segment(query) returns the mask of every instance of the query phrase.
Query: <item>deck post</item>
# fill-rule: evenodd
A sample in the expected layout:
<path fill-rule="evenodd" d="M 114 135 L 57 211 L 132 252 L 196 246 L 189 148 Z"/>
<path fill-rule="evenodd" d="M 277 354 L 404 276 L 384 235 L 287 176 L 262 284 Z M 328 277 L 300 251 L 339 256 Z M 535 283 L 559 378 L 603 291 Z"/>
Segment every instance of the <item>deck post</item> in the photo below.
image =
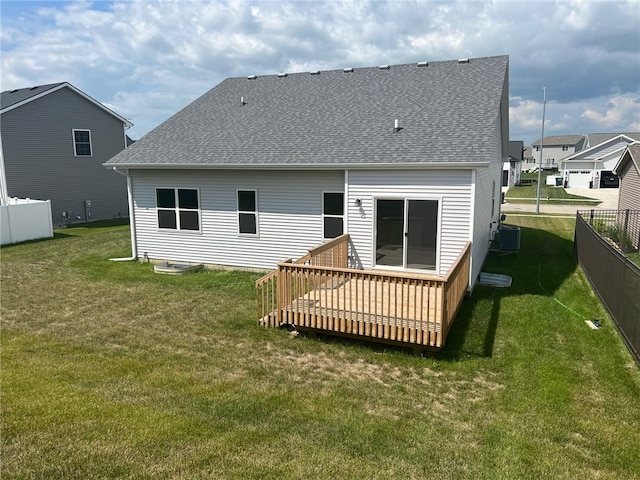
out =
<path fill-rule="evenodd" d="M 276 326 L 282 325 L 285 321 L 284 315 L 284 311 L 288 303 L 288 292 L 286 287 L 287 277 L 286 272 L 284 267 L 278 264 L 277 273 L 277 305 L 276 322 Z"/>

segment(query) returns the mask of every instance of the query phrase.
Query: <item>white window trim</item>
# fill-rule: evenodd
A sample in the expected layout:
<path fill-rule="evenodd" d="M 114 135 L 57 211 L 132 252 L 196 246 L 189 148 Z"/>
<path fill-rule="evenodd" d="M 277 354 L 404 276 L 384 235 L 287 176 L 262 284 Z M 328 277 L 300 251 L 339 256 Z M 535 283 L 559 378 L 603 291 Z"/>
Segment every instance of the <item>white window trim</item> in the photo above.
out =
<path fill-rule="evenodd" d="M 237 235 L 240 237 L 259 238 L 260 234 L 259 221 L 259 213 L 258 194 L 258 190 L 254 188 L 238 188 L 236 191 L 236 208 L 237 212 L 236 216 L 237 230 Z M 240 214 L 248 214 L 253 212 L 245 211 L 240 211 L 239 204 L 239 192 L 243 192 L 247 191 L 254 192 L 255 200 L 255 210 L 253 213 L 255 217 L 256 233 L 246 233 L 240 232 Z"/>
<path fill-rule="evenodd" d="M 87 129 L 72 129 L 72 139 L 74 155 L 76 157 L 93 157 L 93 146 L 91 134 L 91 130 Z M 89 134 L 89 145 L 91 153 L 90 155 L 79 155 L 77 151 L 77 146 L 76 141 L 75 132 L 88 132 Z"/>
<path fill-rule="evenodd" d="M 346 196 L 344 192 L 338 191 L 322 191 L 322 196 L 321 200 L 322 206 L 322 236 L 323 240 L 327 240 L 335 237 L 329 238 L 325 236 L 324 225 L 325 225 L 324 218 L 341 218 L 343 227 L 343 235 L 345 232 L 345 216 L 346 218 L 345 211 L 345 202 Z M 337 215 L 325 214 L 324 202 L 325 198 L 325 194 L 343 194 L 343 215 Z"/>
<path fill-rule="evenodd" d="M 444 196 L 427 196 L 413 195 L 409 196 L 393 194 L 385 195 L 373 196 L 373 205 L 371 255 L 373 269 L 404 272 L 434 274 L 439 275 L 441 262 L 442 221 L 443 202 Z M 376 261 L 377 217 L 377 200 L 404 200 L 406 205 L 408 200 L 429 200 L 438 202 L 438 209 L 437 230 L 438 234 L 436 238 L 436 265 L 434 270 L 422 269 L 416 269 L 383 265 L 377 265 Z M 405 207 L 404 218 L 405 226 L 407 221 L 408 212 Z M 405 235 L 404 248 L 406 248 L 406 237 Z"/>
<path fill-rule="evenodd" d="M 156 213 L 156 230 L 159 232 L 176 232 L 192 234 L 201 234 L 202 232 L 201 197 L 199 188 L 185 187 L 155 187 L 154 192 L 156 205 L 155 209 Z M 198 209 L 188 209 L 179 207 L 179 203 L 178 190 L 194 190 L 197 192 L 198 204 Z M 180 220 L 180 216 L 179 214 L 181 210 L 186 211 L 197 211 L 198 217 L 198 230 L 186 229 L 181 229 Z M 157 189 L 170 190 L 174 190 L 175 208 L 159 207 L 157 205 Z M 174 211 L 176 218 L 176 228 L 161 228 L 159 225 L 158 212 L 159 210 L 170 211 Z"/>

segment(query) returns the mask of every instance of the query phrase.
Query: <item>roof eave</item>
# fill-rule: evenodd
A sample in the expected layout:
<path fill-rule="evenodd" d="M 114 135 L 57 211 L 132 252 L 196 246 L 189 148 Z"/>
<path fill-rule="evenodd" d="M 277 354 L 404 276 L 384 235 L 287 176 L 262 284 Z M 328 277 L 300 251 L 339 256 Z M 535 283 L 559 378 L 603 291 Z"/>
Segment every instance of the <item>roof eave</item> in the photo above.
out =
<path fill-rule="evenodd" d="M 621 139 L 622 136 L 618 136 L 594 146 L 588 149 L 577 152 L 561 160 L 563 162 L 569 162 L 578 161 L 576 162 L 585 161 L 594 161 L 589 158 L 577 158 L 592 152 L 598 148 L 606 144 L 611 143 L 615 140 Z M 627 145 L 625 145 L 605 155 L 610 155 L 618 152 L 627 148 Z M 630 138 L 625 136 L 626 139 Z"/>
<path fill-rule="evenodd" d="M 395 163 L 357 163 L 305 164 L 182 164 L 171 164 L 167 163 L 159 164 L 113 163 L 106 162 L 102 166 L 118 170 L 174 170 L 178 169 L 193 170 L 308 170 L 356 170 L 375 169 L 386 170 L 435 169 L 451 169 L 462 170 L 488 167 L 490 162 L 453 162 Z"/>
<path fill-rule="evenodd" d="M 625 151 L 620 158 L 614 167 L 612 171 L 614 174 L 619 175 L 619 173 L 624 167 L 628 161 L 633 163 L 639 173 L 640 171 L 640 162 L 638 162 L 629 148 L 629 146 L 636 144 L 640 144 L 640 142 L 635 142 L 627 146 Z"/>

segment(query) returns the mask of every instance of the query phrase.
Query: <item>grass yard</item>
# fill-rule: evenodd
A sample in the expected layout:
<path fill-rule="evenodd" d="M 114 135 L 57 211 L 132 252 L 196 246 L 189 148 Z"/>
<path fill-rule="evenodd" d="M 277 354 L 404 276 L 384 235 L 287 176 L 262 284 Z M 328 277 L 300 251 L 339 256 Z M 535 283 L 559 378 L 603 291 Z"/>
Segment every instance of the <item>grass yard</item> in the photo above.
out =
<path fill-rule="evenodd" d="M 540 196 L 540 200 L 541 204 L 567 205 L 574 205 L 595 206 L 602 202 L 595 200 L 580 196 L 567 193 L 564 188 L 546 185 L 546 177 L 549 173 L 543 173 L 541 177 Z M 512 203 L 536 203 L 537 195 L 537 183 L 525 185 L 520 185 L 509 188 L 505 196 L 506 199 Z M 522 179 L 534 179 L 537 181 L 537 173 L 522 173 Z"/>
<path fill-rule="evenodd" d="M 506 289 L 480 287 L 464 302 L 444 350 L 433 357 L 418 358 L 400 350 L 334 339 L 292 337 L 283 331 L 258 327 L 255 318 L 255 274 L 205 271 L 181 277 L 154 274 L 150 264 L 107 261 L 129 255 L 129 234 L 126 226 L 58 230 L 54 239 L 1 248 L 1 429 L 3 479 L 181 478 L 186 479 L 396 479 L 518 479 L 638 479 L 640 468 L 640 372 L 572 257 L 573 219 L 518 217 L 512 220 L 523 228 L 520 253 L 491 253 L 484 270 L 513 276 L 513 287 Z M 601 330 L 588 329 L 584 319 L 603 318 Z"/>
<path fill-rule="evenodd" d="M 626 256 L 633 262 L 640 267 L 640 253 L 627 253 Z"/>

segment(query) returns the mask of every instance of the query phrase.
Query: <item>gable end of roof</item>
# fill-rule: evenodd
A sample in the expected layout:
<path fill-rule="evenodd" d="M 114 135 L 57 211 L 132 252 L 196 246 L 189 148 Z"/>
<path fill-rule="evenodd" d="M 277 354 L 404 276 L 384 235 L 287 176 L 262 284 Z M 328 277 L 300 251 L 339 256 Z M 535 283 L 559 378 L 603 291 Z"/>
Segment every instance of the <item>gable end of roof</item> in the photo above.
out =
<path fill-rule="evenodd" d="M 0 94 L 0 114 L 5 113 L 57 91 L 63 88 L 68 88 L 106 112 L 119 120 L 128 128 L 133 125 L 130 121 L 123 117 L 66 81 L 57 83 L 5 91 Z"/>

